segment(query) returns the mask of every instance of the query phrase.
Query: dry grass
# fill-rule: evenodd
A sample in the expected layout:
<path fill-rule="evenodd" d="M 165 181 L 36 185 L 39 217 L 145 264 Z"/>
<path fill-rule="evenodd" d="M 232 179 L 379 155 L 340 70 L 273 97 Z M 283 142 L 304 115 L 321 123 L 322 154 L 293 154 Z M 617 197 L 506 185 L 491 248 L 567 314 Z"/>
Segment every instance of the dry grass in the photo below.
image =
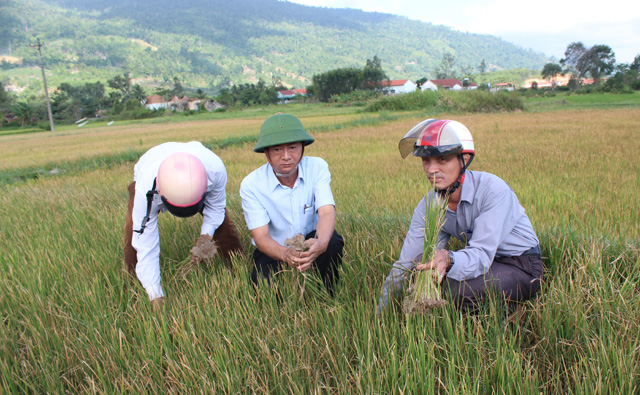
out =
<path fill-rule="evenodd" d="M 473 132 L 478 154 L 471 169 L 490 171 L 502 177 L 514 188 L 541 238 L 546 269 L 542 292 L 507 329 L 502 325 L 505 315 L 498 303 L 490 300 L 477 316 L 464 316 L 448 305 L 433 316 L 376 317 L 376 302 L 382 282 L 399 251 L 414 208 L 428 185 L 418 160 L 401 160 L 396 148 L 399 138 L 421 118 L 317 134 L 317 141 L 305 152 L 329 161 L 338 217 L 337 229 L 345 237 L 345 256 L 335 300 L 301 290 L 300 278 L 285 275 L 279 285 L 281 300 L 268 287 L 250 288 L 250 254 L 236 257 L 231 268 L 215 264 L 193 270 L 184 279 L 177 270 L 199 234 L 199 220 L 160 216 L 163 286 L 167 295 L 166 314 L 154 316 L 143 288 L 131 286 L 121 264 L 122 229 L 132 165 L 11 184 L 0 190 L 0 366 L 0 392 L 27 393 L 377 393 L 637 393 L 640 386 L 640 350 L 638 340 L 640 313 L 639 179 L 638 141 L 632 138 L 640 127 L 639 110 L 602 111 L 455 116 Z M 117 153 L 142 138 L 143 144 L 246 130 L 256 133 L 260 120 L 205 124 L 195 133 L 191 123 L 99 131 L 50 139 L 53 155 L 74 157 L 75 151 Z M 250 238 L 242 217 L 238 188 L 243 177 L 266 160 L 246 144 L 217 151 L 228 167 L 228 207 L 246 248 L 250 250 Z M 1 140 L 2 168 L 20 165 L 20 151 L 33 160 L 46 160 L 46 143 L 28 136 L 23 142 Z M 308 123 L 333 124 L 333 117 L 307 119 Z M 29 142 L 38 142 L 30 153 Z"/>

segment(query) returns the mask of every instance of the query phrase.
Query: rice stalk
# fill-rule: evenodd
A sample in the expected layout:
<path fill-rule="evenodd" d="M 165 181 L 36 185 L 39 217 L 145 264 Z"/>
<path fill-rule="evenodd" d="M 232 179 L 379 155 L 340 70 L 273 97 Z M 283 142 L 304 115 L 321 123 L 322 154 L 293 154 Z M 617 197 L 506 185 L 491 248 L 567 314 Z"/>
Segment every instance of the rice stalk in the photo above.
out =
<path fill-rule="evenodd" d="M 403 307 L 406 314 L 421 314 L 428 313 L 431 309 L 442 307 L 446 304 L 446 300 L 442 299 L 440 292 L 440 283 L 441 279 L 437 271 L 434 267 L 433 269 L 423 270 L 417 271 L 413 276 L 413 281 L 408 291 L 408 295 L 405 299 Z M 424 264 L 432 261 L 436 248 L 436 244 L 438 236 L 444 224 L 448 198 L 444 198 L 434 191 L 431 200 L 427 199 L 425 215 L 425 226 L 424 231 L 425 235 L 423 255 L 421 263 Z"/>

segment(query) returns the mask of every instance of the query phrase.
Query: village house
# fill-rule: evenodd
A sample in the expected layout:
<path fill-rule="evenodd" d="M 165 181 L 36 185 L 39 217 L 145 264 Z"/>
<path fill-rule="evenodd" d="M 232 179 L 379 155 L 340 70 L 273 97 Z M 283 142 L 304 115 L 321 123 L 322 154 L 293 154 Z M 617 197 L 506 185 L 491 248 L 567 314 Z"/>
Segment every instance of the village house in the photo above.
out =
<path fill-rule="evenodd" d="M 168 108 L 168 104 L 163 97 L 157 94 L 153 94 L 155 95 L 147 96 L 147 100 L 143 103 L 145 107 L 146 108 L 151 110 L 166 109 Z"/>
<path fill-rule="evenodd" d="M 417 88 L 417 84 L 412 81 L 408 79 L 400 79 L 398 80 L 388 80 L 382 81 L 382 89 L 385 94 L 398 94 L 414 92 Z"/>
<path fill-rule="evenodd" d="M 567 86 L 572 76 L 567 74 L 568 75 L 558 75 L 550 80 L 547 80 L 539 78 L 527 79 L 521 87 L 529 89 L 536 83 L 538 89 L 545 88 L 549 88 L 563 86 Z M 581 80 L 581 85 L 589 85 L 594 84 L 595 80 L 591 78 L 587 78 Z"/>
<path fill-rule="evenodd" d="M 295 93 L 304 97 L 306 97 L 307 93 L 307 89 L 299 88 L 295 89 L 292 90 L 295 92 L 297 92 Z"/>
<path fill-rule="evenodd" d="M 146 109 L 157 110 L 161 108 L 168 109 L 172 111 L 183 112 L 181 111 L 189 110 L 198 111 L 202 101 L 197 98 L 189 99 L 186 95 L 181 98 L 179 98 L 175 95 L 168 101 L 158 94 L 153 94 L 155 95 L 148 96 L 146 101 L 143 103 Z"/>
<path fill-rule="evenodd" d="M 277 96 L 278 96 L 278 100 L 282 102 L 287 103 L 297 98 L 297 96 L 301 96 L 306 97 L 307 93 L 307 89 L 298 88 L 297 89 L 287 90 L 282 90 L 278 91 Z"/>
<path fill-rule="evenodd" d="M 432 79 L 424 83 L 421 87 L 421 91 L 431 90 L 436 91 L 440 89 L 450 90 L 454 90 L 458 91 L 463 90 L 463 83 L 457 79 Z"/>
<path fill-rule="evenodd" d="M 294 90 L 281 90 L 277 92 L 277 96 L 279 101 L 287 102 L 291 100 L 295 99 L 296 93 Z"/>
<path fill-rule="evenodd" d="M 216 110 L 223 109 L 226 107 L 219 102 L 209 99 L 204 102 L 204 107 L 207 111 L 211 112 Z"/>
<path fill-rule="evenodd" d="M 515 84 L 507 82 L 508 83 L 498 83 L 493 86 L 490 90 L 494 92 L 502 90 L 508 91 L 512 91 L 516 89 Z"/>

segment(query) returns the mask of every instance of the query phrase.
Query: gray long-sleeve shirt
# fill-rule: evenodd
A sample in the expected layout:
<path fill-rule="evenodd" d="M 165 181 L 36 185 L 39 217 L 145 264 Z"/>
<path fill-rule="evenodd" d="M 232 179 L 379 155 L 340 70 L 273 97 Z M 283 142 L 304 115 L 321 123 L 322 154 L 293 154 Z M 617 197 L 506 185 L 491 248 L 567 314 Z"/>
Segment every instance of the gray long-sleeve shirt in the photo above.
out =
<path fill-rule="evenodd" d="M 470 171 L 466 171 L 464 183 L 461 188 L 461 198 L 456 211 L 447 209 L 444 226 L 438 237 L 436 248 L 444 249 L 452 236 L 466 243 L 466 247 L 454 252 L 455 263 L 446 275 L 459 282 L 485 275 L 496 256 L 519 256 L 539 243 L 530 221 L 512 189 L 500 178 L 490 173 Z M 416 208 L 399 257 L 385 281 L 379 301 L 379 308 L 386 307 L 390 293 L 394 293 L 402 289 L 403 283 L 417 263 L 421 261 L 424 247 L 424 237 L 426 200 L 431 198 L 434 192 L 430 192 L 427 196 L 421 200 Z"/>

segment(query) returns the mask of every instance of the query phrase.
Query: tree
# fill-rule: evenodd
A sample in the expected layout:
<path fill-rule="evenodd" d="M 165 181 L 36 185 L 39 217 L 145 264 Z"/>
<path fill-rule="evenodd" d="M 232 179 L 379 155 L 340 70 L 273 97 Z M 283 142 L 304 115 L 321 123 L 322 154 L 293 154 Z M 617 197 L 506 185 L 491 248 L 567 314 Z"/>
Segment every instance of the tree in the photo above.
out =
<path fill-rule="evenodd" d="M 442 58 L 440 65 L 436 68 L 435 73 L 437 78 L 440 79 L 456 78 L 456 73 L 455 75 L 454 67 L 456 59 L 455 55 L 449 53 L 445 53 Z"/>
<path fill-rule="evenodd" d="M 59 86 L 54 100 L 56 109 L 60 118 L 75 118 L 75 120 L 85 117 L 92 117 L 105 105 L 112 105 L 114 97 L 119 97 L 119 92 L 111 92 L 115 94 L 109 98 L 105 97 L 105 86 L 99 81 L 94 83 L 87 83 L 81 86 L 73 86 L 68 83 L 63 83 Z"/>
<path fill-rule="evenodd" d="M 564 73 L 569 73 L 573 74 L 577 81 L 581 81 L 587 71 L 587 69 L 583 57 L 586 54 L 587 50 L 581 42 L 573 42 L 568 45 L 564 53 L 565 57 L 559 61 L 565 68 Z"/>
<path fill-rule="evenodd" d="M 25 101 L 16 103 L 11 110 L 13 115 L 20 121 L 21 127 L 33 123 L 34 114 L 33 113 L 33 109 L 31 105 Z"/>
<path fill-rule="evenodd" d="M 557 75 L 561 74 L 562 70 L 561 66 L 557 64 L 553 63 L 548 63 L 544 65 L 544 66 L 541 73 L 542 77 L 552 83 L 552 92 L 555 88 L 555 79 Z"/>
<path fill-rule="evenodd" d="M 594 80 L 595 85 L 597 86 L 602 77 L 611 74 L 615 68 L 615 54 L 609 46 L 605 45 L 596 45 L 591 47 L 584 56 L 585 58 L 586 67 L 590 75 Z"/>
<path fill-rule="evenodd" d="M 640 89 L 640 83 L 638 77 L 638 71 L 631 69 L 631 66 L 623 63 L 616 66 L 617 72 L 612 77 L 607 80 L 604 86 L 604 90 L 610 92 L 618 92 L 627 91 L 631 89 Z"/>
<path fill-rule="evenodd" d="M 131 85 L 130 80 L 127 76 L 123 75 L 118 75 L 107 81 L 107 85 L 111 88 L 119 92 L 124 101 L 128 98 L 131 91 Z"/>
<path fill-rule="evenodd" d="M 339 69 L 335 69 L 312 77 L 312 91 L 320 101 L 327 102 L 334 95 L 339 95 L 351 92 L 361 87 L 362 83 L 362 70 L 355 68 L 341 68 Z"/>
<path fill-rule="evenodd" d="M 0 82 L 0 117 L 2 116 L 4 111 L 8 110 L 13 104 L 13 99 L 12 95 L 9 94 L 9 92 L 5 91 L 4 86 L 2 82 Z"/>
<path fill-rule="evenodd" d="M 376 54 L 372 60 L 367 59 L 366 64 L 362 72 L 362 88 L 366 90 L 380 90 L 382 87 L 382 81 L 386 80 L 388 79 L 386 73 L 382 69 L 381 64 L 381 60 Z"/>
<path fill-rule="evenodd" d="M 134 84 L 131 89 L 131 95 L 130 93 L 131 98 L 135 99 L 141 102 L 146 98 L 146 95 L 142 87 L 138 84 Z"/>
<path fill-rule="evenodd" d="M 173 88 L 171 92 L 173 96 L 174 95 L 180 98 L 184 95 L 184 88 L 180 80 L 176 75 L 173 79 Z"/>
<path fill-rule="evenodd" d="M 564 72 L 569 72 L 573 74 L 579 84 L 585 76 L 589 75 L 594 79 L 596 86 L 602 77 L 611 73 L 615 68 L 615 55 L 609 46 L 605 45 L 596 45 L 590 48 L 586 48 L 581 42 L 572 42 L 567 48 L 565 52 L 565 58 L 561 59 L 560 63 L 567 67 Z"/>
<path fill-rule="evenodd" d="M 639 54 L 635 56 L 634 60 L 629 66 L 630 69 L 636 71 L 636 72 L 640 72 L 640 54 Z"/>
<path fill-rule="evenodd" d="M 480 74 L 485 74 L 486 70 L 487 70 L 487 66 L 485 60 L 486 59 L 482 59 L 482 60 L 478 68 Z"/>

